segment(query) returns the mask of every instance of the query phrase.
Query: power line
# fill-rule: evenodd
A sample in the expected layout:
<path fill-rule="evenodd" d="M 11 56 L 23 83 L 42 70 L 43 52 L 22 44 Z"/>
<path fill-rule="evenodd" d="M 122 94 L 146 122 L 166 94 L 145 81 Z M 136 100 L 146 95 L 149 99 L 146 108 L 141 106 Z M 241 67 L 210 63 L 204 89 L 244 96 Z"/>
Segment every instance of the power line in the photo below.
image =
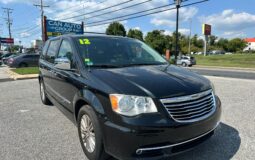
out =
<path fill-rule="evenodd" d="M 13 38 L 12 37 L 11 31 L 12 21 L 10 17 L 11 12 L 12 14 L 13 9 L 9 8 L 2 8 L 7 15 L 7 18 L 5 18 L 6 22 L 7 22 L 9 34 L 9 38 Z"/>
<path fill-rule="evenodd" d="M 34 31 L 29 33 L 29 35 L 21 37 L 23 38 L 27 38 L 38 35 L 41 33 L 37 31 L 40 31 L 40 28 L 36 28 L 35 30 L 34 28 Z M 31 29 L 31 31 L 32 31 L 32 30 Z"/>
<path fill-rule="evenodd" d="M 135 19 L 137 18 L 144 17 L 146 16 L 155 14 L 165 12 L 167 11 L 176 9 L 176 7 L 172 7 L 174 8 L 170 8 L 159 11 L 157 11 L 145 14 L 137 16 L 130 17 L 128 18 L 120 19 L 118 20 L 119 22 L 127 20 Z M 181 8 L 197 4 L 202 3 L 210 0 L 201 0 L 203 1 L 199 1 L 197 2 L 191 3 L 184 5 L 180 6 Z M 100 24 L 88 25 L 85 27 L 91 27 L 104 25 L 112 23 L 114 21 L 109 21 L 111 22 L 100 23 Z"/>
<path fill-rule="evenodd" d="M 82 3 L 77 6 L 78 5 L 75 5 L 71 7 L 66 8 L 69 10 L 69 11 L 74 8 L 80 7 L 80 5 L 84 4 L 90 1 L 91 0 L 88 0 Z M 78 10 L 73 11 L 73 12 L 77 12 L 83 10 L 83 8 Z M 62 16 L 69 15 L 69 13 L 64 13 L 66 14 L 60 15 Z M 57 19 L 57 17 L 61 17 L 59 16 L 58 16 L 54 18 Z M 105 0 L 107 1 L 109 0 Z M 101 3 L 100 1 L 99 3 Z"/>
<path fill-rule="evenodd" d="M 34 26 L 30 26 L 30 27 L 23 30 L 14 32 L 16 34 L 27 32 L 30 32 L 31 30 L 35 30 L 34 29 L 39 27 L 41 25 L 32 25 Z"/>
<path fill-rule="evenodd" d="M 127 17 L 134 15 L 141 14 L 142 13 L 151 11 L 159 9 L 168 7 L 173 5 L 176 3 L 173 3 L 169 4 L 157 7 L 150 9 L 137 12 L 121 16 L 116 17 L 103 20 L 93 22 L 87 23 L 87 26 L 91 24 L 94 24 L 108 21 L 117 19 Z"/>
<path fill-rule="evenodd" d="M 142 2 L 138 3 L 125 7 L 115 10 L 111 11 L 96 15 L 89 17 L 85 18 L 88 19 L 89 19 L 102 16 L 103 15 L 104 15 L 116 12 L 126 9 L 134 7 L 151 1 L 153 0 L 149 0 Z"/>
<path fill-rule="evenodd" d="M 44 19 L 43 21 L 44 17 L 44 8 L 46 7 L 50 7 L 48 5 L 44 5 L 43 2 L 43 0 L 40 0 L 40 4 L 34 4 L 34 6 L 39 7 L 40 7 L 41 13 L 41 22 L 42 36 L 42 41 L 45 42 L 44 29 L 44 23 L 43 25 Z"/>
<path fill-rule="evenodd" d="M 132 1 L 135 1 L 133 0 L 127 0 L 129 1 L 124 1 L 124 2 L 113 5 L 102 9 L 92 11 L 92 12 L 87 13 L 74 16 L 61 19 L 58 20 L 67 20 L 79 17 L 89 14 L 91 14 L 106 10 L 114 7 L 122 5 L 128 3 Z"/>

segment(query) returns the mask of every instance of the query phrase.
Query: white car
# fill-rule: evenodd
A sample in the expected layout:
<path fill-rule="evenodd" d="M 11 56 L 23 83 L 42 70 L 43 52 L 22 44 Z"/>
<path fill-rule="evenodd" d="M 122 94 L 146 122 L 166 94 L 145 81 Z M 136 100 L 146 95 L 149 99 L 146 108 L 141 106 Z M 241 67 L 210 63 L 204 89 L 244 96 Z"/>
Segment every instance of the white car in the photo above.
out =
<path fill-rule="evenodd" d="M 187 66 L 191 67 L 192 65 L 196 65 L 196 61 L 194 57 L 186 56 L 180 56 L 182 57 L 178 57 L 177 60 L 177 65 L 180 65 L 184 67 L 189 67 Z"/>

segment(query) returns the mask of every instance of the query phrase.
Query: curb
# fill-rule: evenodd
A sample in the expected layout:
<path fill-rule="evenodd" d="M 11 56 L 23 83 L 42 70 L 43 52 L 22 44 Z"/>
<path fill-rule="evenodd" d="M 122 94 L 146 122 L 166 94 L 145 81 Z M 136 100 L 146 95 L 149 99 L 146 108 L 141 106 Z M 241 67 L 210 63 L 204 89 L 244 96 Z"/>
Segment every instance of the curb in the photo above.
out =
<path fill-rule="evenodd" d="M 21 75 L 14 72 L 10 70 L 9 70 L 7 71 L 6 71 L 9 75 L 11 79 L 15 80 L 19 80 L 32 79 L 38 78 L 38 74 L 33 74 Z"/>
<path fill-rule="evenodd" d="M 192 68 L 196 68 L 200 69 L 198 68 L 205 69 L 220 69 L 233 70 L 248 71 L 255 71 L 255 68 L 247 68 L 233 67 L 227 67 L 213 66 L 208 66 L 196 65 Z"/>

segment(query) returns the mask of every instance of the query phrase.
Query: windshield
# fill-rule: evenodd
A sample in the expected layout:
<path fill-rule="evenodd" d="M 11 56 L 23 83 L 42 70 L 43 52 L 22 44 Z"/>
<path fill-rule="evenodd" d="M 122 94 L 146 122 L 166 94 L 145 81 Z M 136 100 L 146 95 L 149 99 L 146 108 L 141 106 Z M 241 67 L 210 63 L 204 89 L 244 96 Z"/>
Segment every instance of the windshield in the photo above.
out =
<path fill-rule="evenodd" d="M 166 60 L 154 50 L 142 42 L 137 40 L 125 38 L 105 37 L 78 37 L 77 41 L 79 45 L 80 54 L 82 55 L 85 65 L 95 67 L 117 67 L 137 65 L 158 65 L 167 64 Z"/>

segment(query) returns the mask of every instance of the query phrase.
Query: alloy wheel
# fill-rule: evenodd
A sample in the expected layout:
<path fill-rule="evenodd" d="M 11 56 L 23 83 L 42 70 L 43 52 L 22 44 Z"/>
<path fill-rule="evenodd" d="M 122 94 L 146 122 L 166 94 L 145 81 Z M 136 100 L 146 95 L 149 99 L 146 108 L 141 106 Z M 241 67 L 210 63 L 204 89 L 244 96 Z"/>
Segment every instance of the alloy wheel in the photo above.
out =
<path fill-rule="evenodd" d="M 40 86 L 41 97 L 43 101 L 45 100 L 45 96 L 44 87 L 43 83 L 41 81 Z"/>
<path fill-rule="evenodd" d="M 80 124 L 80 130 L 82 139 L 84 146 L 89 153 L 90 153 L 94 152 L 95 148 L 95 137 L 94 128 L 91 120 L 88 115 L 86 115 L 86 114 L 82 116 Z"/>

